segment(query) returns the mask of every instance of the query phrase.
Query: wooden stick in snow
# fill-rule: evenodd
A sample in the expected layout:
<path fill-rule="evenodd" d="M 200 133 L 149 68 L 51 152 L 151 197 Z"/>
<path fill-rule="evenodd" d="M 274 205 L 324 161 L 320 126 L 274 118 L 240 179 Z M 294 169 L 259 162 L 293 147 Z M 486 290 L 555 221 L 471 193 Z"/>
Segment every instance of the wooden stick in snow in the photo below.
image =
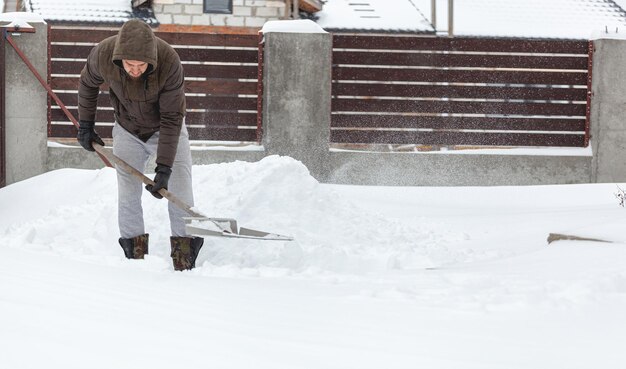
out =
<path fill-rule="evenodd" d="M 573 235 L 562 234 L 558 233 L 550 233 L 547 239 L 548 244 L 549 244 L 556 241 L 565 240 L 589 241 L 596 242 L 612 243 L 614 241 L 611 241 L 600 239 L 581 237 Z"/>

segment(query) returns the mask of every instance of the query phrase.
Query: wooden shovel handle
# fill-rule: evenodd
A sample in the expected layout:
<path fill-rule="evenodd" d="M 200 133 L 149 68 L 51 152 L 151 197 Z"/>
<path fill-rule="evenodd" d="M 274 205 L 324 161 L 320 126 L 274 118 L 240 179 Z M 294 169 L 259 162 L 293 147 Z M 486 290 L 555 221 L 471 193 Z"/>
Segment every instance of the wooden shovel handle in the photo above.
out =
<path fill-rule="evenodd" d="M 96 142 L 92 142 L 92 146 L 97 153 L 114 163 L 125 171 L 129 173 L 142 182 L 147 185 L 155 185 L 154 181 L 149 178 L 139 171 L 112 153 L 106 151 L 104 147 Z M 161 189 L 157 192 L 169 201 L 173 203 L 181 209 L 187 212 L 190 216 L 207 218 L 206 216 L 193 210 L 191 207 L 166 189 Z"/>

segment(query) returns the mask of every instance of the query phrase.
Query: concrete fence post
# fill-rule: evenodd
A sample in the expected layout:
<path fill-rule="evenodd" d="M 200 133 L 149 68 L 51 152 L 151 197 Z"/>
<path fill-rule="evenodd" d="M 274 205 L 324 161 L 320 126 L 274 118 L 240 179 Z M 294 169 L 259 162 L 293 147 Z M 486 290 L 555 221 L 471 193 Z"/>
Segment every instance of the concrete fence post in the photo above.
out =
<path fill-rule="evenodd" d="M 592 176 L 591 182 L 626 182 L 626 66 L 623 61 L 626 54 L 626 39 L 605 39 L 593 40 L 592 77 L 592 90 L 590 120 L 592 151 L 593 149 Z"/>
<path fill-rule="evenodd" d="M 10 44 L 6 42 L 4 50 L 5 70 L 5 90 L 3 94 L 5 98 L 5 125 L 6 185 L 47 172 L 47 93 Z M 40 73 L 43 78 L 47 78 L 48 45 L 47 25 L 44 21 L 34 22 L 27 22 L 35 28 L 35 33 L 27 33 L 15 34 L 11 36 L 17 45 Z M 9 22 L 1 22 L 1 26 Z"/>
<path fill-rule="evenodd" d="M 312 21 L 279 21 L 267 23 L 263 30 L 264 37 L 263 94 L 263 137 L 262 141 L 267 155 L 275 154 L 289 156 L 301 161 L 308 167 L 312 175 L 320 181 L 324 181 L 328 175 L 331 105 L 331 85 L 332 35 L 323 31 L 311 33 L 298 32 L 298 27 L 289 29 L 289 24 L 302 25 Z M 277 31 L 267 25 L 273 23 L 288 27 Z"/>

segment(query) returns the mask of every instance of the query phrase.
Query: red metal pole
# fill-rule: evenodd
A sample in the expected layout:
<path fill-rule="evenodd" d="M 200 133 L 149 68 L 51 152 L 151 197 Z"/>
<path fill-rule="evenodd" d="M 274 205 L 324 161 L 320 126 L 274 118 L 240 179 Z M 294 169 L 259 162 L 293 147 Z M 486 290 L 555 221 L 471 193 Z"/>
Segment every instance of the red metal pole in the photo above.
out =
<path fill-rule="evenodd" d="M 6 185 L 6 172 L 5 149 L 5 78 L 5 41 L 4 34 L 7 30 L 3 30 L 3 37 L 0 38 L 0 189 Z"/>
<path fill-rule="evenodd" d="M 47 29 L 47 84 L 51 87 L 51 77 L 52 71 L 51 64 L 51 35 L 52 29 L 50 24 L 48 24 Z M 50 137 L 52 133 L 52 105 L 50 97 L 48 95 L 47 102 L 47 124 L 48 136 Z"/>
<path fill-rule="evenodd" d="M 5 31 L 5 38 L 14 49 L 40 83 L 47 91 L 49 96 L 53 99 L 66 115 L 74 125 L 77 128 L 79 128 L 79 124 L 75 117 L 69 111 L 64 104 L 53 91 L 47 83 L 41 76 L 18 46 L 16 44 L 8 32 Z M 107 167 L 113 167 L 110 161 L 104 156 L 99 153 L 97 153 Z"/>

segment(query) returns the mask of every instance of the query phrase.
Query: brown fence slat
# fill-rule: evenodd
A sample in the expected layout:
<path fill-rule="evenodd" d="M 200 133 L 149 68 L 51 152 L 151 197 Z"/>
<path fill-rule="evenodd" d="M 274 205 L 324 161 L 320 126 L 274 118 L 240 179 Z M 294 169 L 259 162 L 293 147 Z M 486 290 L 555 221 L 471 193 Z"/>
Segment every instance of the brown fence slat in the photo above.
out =
<path fill-rule="evenodd" d="M 256 129 L 220 128 L 204 128 L 188 127 L 191 140 L 210 140 L 233 141 L 256 141 Z M 50 137 L 76 137 L 76 128 L 72 125 L 52 125 L 51 128 Z M 112 138 L 112 126 L 107 126 L 97 125 L 96 129 L 99 135 L 103 138 Z"/>
<path fill-rule="evenodd" d="M 241 35 L 221 34 L 162 32 L 156 32 L 157 37 L 161 38 L 172 45 L 197 45 L 225 46 L 242 47 L 257 47 L 258 41 L 256 35 Z M 106 38 L 117 34 L 118 29 L 82 28 L 78 27 L 66 28 L 52 27 L 51 32 L 51 42 L 71 42 L 98 43 Z"/>
<path fill-rule="evenodd" d="M 199 112 L 195 111 L 186 113 L 186 118 L 187 124 L 203 124 L 214 127 L 256 126 L 256 113 L 239 113 L 217 112 L 210 111 L 204 112 Z M 113 110 L 106 110 L 98 109 L 96 116 L 96 121 L 100 123 L 113 123 L 115 120 Z M 69 122 L 69 120 L 65 115 L 61 109 L 51 109 L 51 120 L 55 122 Z M 78 119 L 78 110 L 70 107 L 69 111 Z"/>
<path fill-rule="evenodd" d="M 76 27 L 68 28 L 51 27 L 50 34 L 50 38 L 51 42 L 65 42 L 98 43 L 106 38 L 117 34 L 118 30 L 116 29 L 94 28 L 95 27 L 85 28 Z"/>
<path fill-rule="evenodd" d="M 239 113 L 219 112 L 208 111 L 204 112 L 188 112 L 186 116 L 187 122 L 198 124 L 204 124 L 213 127 L 235 127 L 239 126 L 256 127 L 256 120 L 257 116 L 256 112 L 252 113 Z"/>
<path fill-rule="evenodd" d="M 217 97 L 213 96 L 201 97 L 192 96 L 186 98 L 188 109 L 203 109 L 226 110 L 256 110 L 256 98 L 241 98 L 233 96 L 231 97 Z M 78 100 L 78 93 L 57 93 L 57 95 L 65 105 L 73 106 L 77 106 Z M 108 94 L 100 94 L 98 97 L 98 106 L 103 107 L 110 106 Z M 57 104 L 53 102 L 53 107 Z"/>
<path fill-rule="evenodd" d="M 208 140 L 231 141 L 247 141 L 251 142 L 256 141 L 256 129 L 245 129 L 223 128 L 198 128 L 188 127 L 190 135 L 190 139 L 195 140 Z"/>
<path fill-rule="evenodd" d="M 185 81 L 185 92 L 190 93 L 204 93 L 216 95 L 232 95 L 241 94 L 256 95 L 257 91 L 257 82 L 242 82 L 230 79 L 212 79 L 205 81 Z"/>
<path fill-rule="evenodd" d="M 520 68 L 557 69 L 580 70 L 587 70 L 587 57 L 565 56 L 559 56 L 553 57 L 549 56 L 513 55 L 486 55 L 464 54 L 418 53 L 397 53 L 364 51 L 360 52 L 356 51 L 345 52 L 335 51 L 333 55 L 333 64 L 374 65 L 423 66 L 448 67 L 479 67 L 502 68 Z"/>
<path fill-rule="evenodd" d="M 186 100 L 188 109 L 209 109 L 226 111 L 229 110 L 243 110 L 256 111 L 256 98 L 221 97 L 216 97 L 211 96 L 207 97 L 187 97 Z"/>
<path fill-rule="evenodd" d="M 96 121 L 99 122 L 113 123 L 115 119 L 114 115 L 112 110 L 108 110 L 98 109 L 96 115 Z M 56 107 L 56 105 L 53 105 L 54 108 L 50 110 L 50 117 L 51 121 L 58 122 L 68 122 L 70 121 L 61 109 Z M 71 114 L 77 119 L 79 118 L 78 114 L 78 110 L 75 108 L 68 108 Z"/>
<path fill-rule="evenodd" d="M 443 112 L 450 113 L 477 114 L 504 114 L 527 115 L 547 115 L 586 116 L 586 105 L 580 104 L 523 103 L 483 102 L 450 101 L 410 100 L 367 100 L 345 99 L 333 99 L 332 104 L 332 112 L 346 111 L 369 112 L 402 112 L 439 113 Z"/>
<path fill-rule="evenodd" d="M 176 50 L 181 60 L 188 61 L 217 62 L 242 63 L 257 63 L 257 51 L 255 50 L 207 49 L 181 48 L 177 48 Z"/>
<path fill-rule="evenodd" d="M 53 44 L 50 48 L 51 52 L 51 58 L 59 58 L 82 59 L 86 59 L 94 46 L 92 45 L 57 45 Z"/>
<path fill-rule="evenodd" d="M 258 47 L 257 35 L 220 34 L 192 33 L 157 32 L 156 35 L 172 45 L 202 45 L 219 46 L 242 47 L 247 47 L 254 48 Z"/>
<path fill-rule="evenodd" d="M 374 131 L 352 130 L 331 130 L 331 142 L 335 143 L 392 144 L 450 145 L 523 146 L 552 146 L 581 147 L 584 143 L 584 135 L 562 134 L 525 134 L 482 132 L 434 131 L 423 132 L 419 131 Z"/>
<path fill-rule="evenodd" d="M 217 78 L 226 78 L 257 80 L 257 66 L 222 65 L 210 65 L 188 64 L 183 64 L 186 77 Z"/>
<path fill-rule="evenodd" d="M 467 117 L 447 116 L 411 116 L 389 115 L 363 115 L 333 114 L 331 120 L 331 127 L 336 128 L 398 128 L 421 129 L 472 129 L 495 130 L 526 131 L 549 131 L 578 132 L 585 131 L 585 119 L 526 118 Z"/>
<path fill-rule="evenodd" d="M 176 51 L 181 59 L 187 61 L 218 62 L 222 62 L 257 63 L 257 50 L 205 49 L 183 48 L 175 48 Z M 51 51 L 52 58 L 86 59 L 93 47 L 92 45 L 58 45 L 52 44 Z"/>
<path fill-rule="evenodd" d="M 333 35 L 333 48 L 366 49 L 399 50 L 426 50 L 449 51 L 460 51 L 526 53 L 580 54 L 588 54 L 588 42 L 579 40 L 540 40 L 518 39 L 481 38 L 459 37 L 449 38 L 445 37 L 393 36 L 373 36 Z"/>
<path fill-rule="evenodd" d="M 65 61 L 51 60 L 51 75 L 57 74 L 80 75 L 81 71 L 85 65 L 85 61 Z"/>
<path fill-rule="evenodd" d="M 78 94 L 74 92 L 70 93 L 60 92 L 56 94 L 65 105 L 72 106 L 77 106 L 78 102 Z M 98 95 L 98 107 L 110 107 L 110 102 L 108 94 L 102 94 L 102 93 Z M 51 101 L 52 106 L 57 106 L 56 101 Z"/>
<path fill-rule="evenodd" d="M 58 138 L 71 138 L 76 137 L 77 133 L 77 129 L 71 124 L 54 124 L 50 126 L 49 137 Z M 96 130 L 99 136 L 103 138 L 112 138 L 112 126 L 103 126 L 96 124 Z"/>
<path fill-rule="evenodd" d="M 79 82 L 79 77 L 78 76 L 74 77 L 50 77 L 50 84 L 53 90 L 74 90 L 74 91 L 78 90 Z M 100 91 L 108 91 L 109 87 L 107 83 L 100 85 Z"/>
<path fill-rule="evenodd" d="M 377 84 L 343 82 L 339 83 L 335 82 L 331 93 L 335 96 L 384 96 L 407 97 L 430 97 L 463 98 L 519 99 L 530 100 L 554 100 L 585 101 L 587 97 L 587 89 L 561 88 L 513 87 L 479 86 L 441 85 L 421 85 Z"/>
<path fill-rule="evenodd" d="M 186 77 L 217 78 L 248 79 L 253 80 L 257 80 L 257 66 L 223 65 L 210 65 L 188 64 L 183 63 L 183 67 Z M 79 75 L 85 64 L 85 61 L 65 61 L 53 60 L 51 63 L 52 74 L 57 74 Z"/>
<path fill-rule="evenodd" d="M 468 83 L 492 83 L 527 84 L 572 85 L 587 85 L 587 73 L 563 72 L 541 72 L 490 70 L 451 70 L 427 69 L 370 68 L 341 67 L 333 69 L 333 80 L 342 80 L 381 81 L 457 82 Z"/>

